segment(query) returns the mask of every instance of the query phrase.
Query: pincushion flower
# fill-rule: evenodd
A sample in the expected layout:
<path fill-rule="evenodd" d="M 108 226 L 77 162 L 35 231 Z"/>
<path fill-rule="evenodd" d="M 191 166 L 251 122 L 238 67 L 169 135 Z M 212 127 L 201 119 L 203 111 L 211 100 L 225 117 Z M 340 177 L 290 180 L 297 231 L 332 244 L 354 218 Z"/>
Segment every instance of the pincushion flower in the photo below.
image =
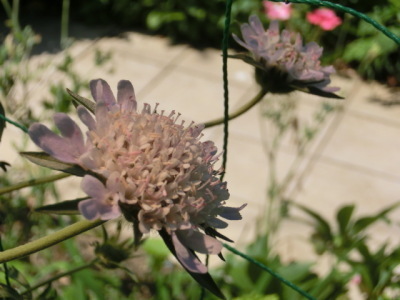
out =
<path fill-rule="evenodd" d="M 218 179 L 219 170 L 215 170 L 214 166 L 218 159 L 217 149 L 212 141 L 201 142 L 203 125 L 195 125 L 193 122 L 186 126 L 184 121 L 179 121 L 180 115 L 173 111 L 168 114 L 164 111 L 158 112 L 158 105 L 153 109 L 146 103 L 139 112 L 132 84 L 125 80 L 118 82 L 117 100 L 114 96 L 108 84 L 101 79 L 91 81 L 90 86 L 93 98 L 96 102 L 94 116 L 83 106 L 77 106 L 78 117 L 87 127 L 85 135 L 79 127 L 68 115 L 61 113 L 54 114 L 54 122 L 62 135 L 58 135 L 37 122 L 30 127 L 29 134 L 32 140 L 49 155 L 60 161 L 77 165 L 87 172 L 82 181 L 81 186 L 90 199 L 79 202 L 79 210 L 85 218 L 91 220 L 98 219 L 107 220 L 116 218 L 122 215 L 136 226 L 135 232 L 140 235 L 153 230 L 159 231 L 165 241 L 180 262 L 189 272 L 207 274 L 207 269 L 195 255 L 195 251 L 207 254 L 220 254 L 222 245 L 214 236 L 224 237 L 215 230 L 229 226 L 224 220 L 241 220 L 240 210 L 245 206 L 237 208 L 224 206 L 229 197 L 226 183 Z"/>
<path fill-rule="evenodd" d="M 264 10 L 267 17 L 272 20 L 287 20 L 291 17 L 292 9 L 291 4 L 281 3 L 276 3 L 268 1 L 263 1 Z"/>
<path fill-rule="evenodd" d="M 341 18 L 337 16 L 333 10 L 326 8 L 321 8 L 307 13 L 306 17 L 308 21 L 309 22 L 314 25 L 317 25 L 323 29 L 327 31 L 333 30 L 334 29 L 342 23 L 342 22 Z"/>
<path fill-rule="evenodd" d="M 304 45 L 300 34 L 291 32 L 287 30 L 280 31 L 278 21 L 272 21 L 268 30 L 264 30 L 262 23 L 256 15 L 251 15 L 248 23 L 241 25 L 242 41 L 238 36 L 233 35 L 234 38 L 240 45 L 249 50 L 250 54 L 231 55 L 232 58 L 239 58 L 256 67 L 256 79 L 261 86 L 268 91 L 274 93 L 287 93 L 297 89 L 322 96 L 329 97 L 340 98 L 332 93 L 340 89 L 333 87 L 328 87 L 331 81 L 329 76 L 334 73 L 335 69 L 331 66 L 322 67 L 320 63 L 320 58 L 324 50 L 313 41 Z"/>

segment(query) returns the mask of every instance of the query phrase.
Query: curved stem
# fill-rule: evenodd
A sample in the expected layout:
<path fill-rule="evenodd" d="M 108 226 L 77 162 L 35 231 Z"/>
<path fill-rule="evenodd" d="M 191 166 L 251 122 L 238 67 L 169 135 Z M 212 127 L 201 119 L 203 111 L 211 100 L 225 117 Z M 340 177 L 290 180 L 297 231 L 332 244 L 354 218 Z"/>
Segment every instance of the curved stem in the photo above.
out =
<path fill-rule="evenodd" d="M 28 289 L 20 294 L 22 296 L 27 294 L 41 287 L 50 283 L 63 277 L 71 275 L 82 270 L 90 267 L 94 265 L 99 260 L 95 259 L 94 260 L 86 264 L 75 268 L 65 272 L 57 275 L 48 279 L 33 286 Z"/>
<path fill-rule="evenodd" d="M 27 187 L 45 183 L 49 183 L 55 181 L 65 178 L 71 175 L 72 174 L 67 174 L 63 173 L 61 174 L 53 175 L 40 178 L 36 179 L 34 179 L 23 182 L 10 186 L 2 188 L 0 188 L 0 195 L 7 193 Z"/>
<path fill-rule="evenodd" d="M 228 120 L 232 120 L 238 117 L 243 114 L 249 110 L 259 102 L 263 99 L 267 92 L 266 90 L 262 89 L 252 100 L 231 114 L 229 115 Z M 207 128 L 222 124 L 224 123 L 224 118 L 220 118 L 208 122 L 204 122 L 205 128 Z"/>
<path fill-rule="evenodd" d="M 5 251 L 0 253 L 0 263 L 2 263 L 16 259 L 24 257 L 49 247 L 84 232 L 100 225 L 106 221 L 100 220 L 90 221 L 86 220 L 82 220 L 71 225 L 65 228 L 53 233 L 34 241 L 28 243 Z"/>

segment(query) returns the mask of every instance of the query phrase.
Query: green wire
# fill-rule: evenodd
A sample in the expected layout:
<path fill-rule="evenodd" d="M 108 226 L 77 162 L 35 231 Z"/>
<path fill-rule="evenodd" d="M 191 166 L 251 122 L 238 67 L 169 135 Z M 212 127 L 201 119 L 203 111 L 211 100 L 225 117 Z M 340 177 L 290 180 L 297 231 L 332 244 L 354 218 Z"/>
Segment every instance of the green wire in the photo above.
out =
<path fill-rule="evenodd" d="M 223 149 L 223 153 L 222 164 L 223 172 L 221 176 L 221 182 L 223 180 L 225 173 L 227 161 L 228 145 L 229 130 L 228 126 L 229 122 L 229 100 L 228 77 L 228 71 L 227 66 L 228 52 L 229 36 L 231 17 L 231 11 L 233 0 L 227 0 L 226 4 L 225 19 L 224 29 L 223 36 L 222 44 L 223 64 L 223 78 L 224 100 L 224 128 Z"/>
<path fill-rule="evenodd" d="M 4 116 L 4 115 L 0 113 L 0 119 L 2 119 L 7 122 L 19 128 L 26 133 L 28 133 L 28 129 L 24 126 L 19 124 L 18 123 L 11 120 Z"/>
<path fill-rule="evenodd" d="M 308 4 L 327 7 L 342 11 L 350 14 L 356 17 L 361 19 L 370 24 L 380 31 L 400 46 L 400 37 L 396 35 L 390 31 L 385 27 L 366 15 L 351 8 L 338 4 L 327 1 L 315 0 L 269 0 L 273 2 L 298 3 Z"/>
<path fill-rule="evenodd" d="M 242 257 L 243 258 L 256 265 L 274 277 L 306 298 L 310 300 L 316 300 L 316 298 L 315 298 L 291 282 L 282 277 L 278 274 L 276 273 L 268 267 L 252 258 L 243 253 L 228 245 L 224 243 L 223 242 L 223 246 L 230 251 L 237 255 Z"/>

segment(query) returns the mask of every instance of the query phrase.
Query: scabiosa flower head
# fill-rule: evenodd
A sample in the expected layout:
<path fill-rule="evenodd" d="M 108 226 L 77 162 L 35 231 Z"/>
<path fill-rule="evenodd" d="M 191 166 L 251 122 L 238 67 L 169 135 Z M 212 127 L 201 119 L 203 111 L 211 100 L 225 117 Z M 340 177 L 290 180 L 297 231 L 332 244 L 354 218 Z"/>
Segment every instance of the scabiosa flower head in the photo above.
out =
<path fill-rule="evenodd" d="M 283 3 L 276 3 L 268 1 L 263 1 L 265 15 L 270 19 L 273 20 L 287 20 L 291 17 L 292 9 L 291 4 Z"/>
<path fill-rule="evenodd" d="M 309 22 L 314 25 L 318 25 L 320 27 L 324 30 L 329 31 L 334 29 L 342 23 L 342 22 L 341 18 L 337 16 L 333 10 L 326 8 L 321 8 L 307 13 L 306 17 L 308 21 Z"/>
<path fill-rule="evenodd" d="M 240 211 L 244 206 L 238 208 L 228 207 L 224 205 L 229 196 L 226 184 L 218 179 L 219 170 L 215 170 L 214 166 L 218 158 L 217 149 L 212 141 L 201 142 L 203 125 L 195 125 L 193 122 L 186 126 L 184 121 L 180 121 L 180 115 L 174 112 L 168 113 L 151 108 L 149 104 L 145 104 L 141 110 L 137 110 L 137 104 L 132 84 L 125 80 L 119 82 L 116 100 L 107 82 L 101 79 L 90 82 L 91 91 L 96 104 L 93 116 L 83 105 L 77 108 L 79 118 L 87 127 L 86 138 L 76 123 L 66 114 L 59 113 L 54 116 L 55 123 L 62 136 L 57 135 L 41 124 L 33 124 L 28 131 L 33 141 L 48 154 L 61 161 L 78 165 L 89 173 L 83 177 L 81 187 L 90 198 L 79 202 L 79 209 L 83 216 L 90 220 L 98 219 L 109 220 L 124 215 L 127 220 L 133 222 L 138 232 L 147 233 L 151 230 L 156 230 L 168 235 L 172 243 L 178 259 L 188 271 L 206 274 L 207 269 L 195 256 L 194 251 L 207 254 L 217 254 L 221 252 L 222 244 L 214 237 L 218 235 L 214 228 L 225 228 L 228 224 L 222 219 L 235 220 L 241 219 Z M 212 233 L 207 236 L 203 231 Z"/>
<path fill-rule="evenodd" d="M 232 55 L 229 57 L 241 59 L 250 64 L 256 67 L 256 78 L 258 83 L 269 92 L 276 93 L 287 93 L 296 89 L 328 97 L 338 97 L 332 93 L 340 88 L 328 87 L 330 81 L 330 75 L 335 72 L 333 66 L 322 67 L 319 60 L 324 50 L 314 42 L 303 45 L 301 35 L 285 30 L 280 33 L 278 21 L 272 21 L 268 30 L 265 31 L 261 22 L 255 14 L 249 17 L 249 23 L 241 24 L 241 29 L 243 40 L 233 34 L 234 39 L 242 46 L 249 50 L 251 55 L 246 54 Z"/>

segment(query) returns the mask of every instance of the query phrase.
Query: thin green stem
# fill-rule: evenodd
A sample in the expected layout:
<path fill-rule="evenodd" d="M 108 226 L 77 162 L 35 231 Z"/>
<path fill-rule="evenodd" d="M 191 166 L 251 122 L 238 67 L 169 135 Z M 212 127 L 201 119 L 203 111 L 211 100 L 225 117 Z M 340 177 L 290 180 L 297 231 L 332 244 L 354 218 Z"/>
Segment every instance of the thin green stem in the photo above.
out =
<path fill-rule="evenodd" d="M 267 92 L 268 91 L 262 90 L 252 99 L 252 100 L 228 116 L 228 121 L 235 119 L 249 110 L 263 99 Z M 225 118 L 220 118 L 204 123 L 206 129 L 214 126 L 219 125 L 224 123 Z"/>
<path fill-rule="evenodd" d="M 269 0 L 275 2 L 282 2 L 299 3 L 315 5 L 328 7 L 348 13 L 356 17 L 361 19 L 370 24 L 380 31 L 400 46 L 400 37 L 396 35 L 390 31 L 385 27 L 377 22 L 366 15 L 351 8 L 338 4 L 327 1 L 317 0 Z"/>
<path fill-rule="evenodd" d="M 12 9 L 9 3 L 8 4 L 8 0 L 1 0 L 3 6 L 5 11 L 6 11 L 6 13 L 9 19 L 10 17 L 11 19 L 12 13 Z"/>
<path fill-rule="evenodd" d="M 7 118 L 7 117 L 0 113 L 0 119 L 2 119 L 7 122 L 19 128 L 26 133 L 28 133 L 28 129 L 24 126 Z"/>
<path fill-rule="evenodd" d="M 68 174 L 62 173 L 61 174 L 53 175 L 40 178 L 36 179 L 34 179 L 23 182 L 10 186 L 2 188 L 0 188 L 0 195 L 4 194 L 27 187 L 41 184 L 53 182 L 67 177 L 71 175 L 72 174 Z"/>
<path fill-rule="evenodd" d="M 9 272 L 8 267 L 6 263 L 3 263 L 4 268 L 5 280 L 8 287 L 12 287 L 11 286 L 9 275 Z M 0 252 L 4 251 L 3 250 L 1 235 L 0 237 Z"/>
<path fill-rule="evenodd" d="M 100 220 L 90 221 L 86 220 L 82 220 L 58 231 L 53 233 L 34 241 L 28 243 L 5 251 L 0 253 L 0 263 L 6 262 L 24 257 L 59 243 L 72 237 L 103 224 L 106 221 Z"/>
<path fill-rule="evenodd" d="M 228 245 L 224 243 L 223 242 L 223 246 L 227 249 L 235 254 L 240 256 L 253 264 L 257 265 L 259 267 L 280 281 L 300 294 L 306 298 L 310 300 L 316 300 L 316 298 L 315 298 L 291 282 L 281 276 L 268 267 L 252 258 L 245 254 Z"/>
<path fill-rule="evenodd" d="M 13 32 L 20 32 L 19 17 L 19 8 L 20 4 L 18 3 L 21 1 L 17 0 L 14 0 L 13 3 L 12 11 L 12 15 L 11 19 L 12 19 Z"/>
<path fill-rule="evenodd" d="M 33 286 L 28 289 L 20 294 L 22 296 L 23 296 L 37 289 L 50 283 L 63 277 L 68 276 L 85 269 L 88 268 L 89 268 L 96 264 L 98 261 L 99 260 L 95 259 L 94 260 L 86 264 L 75 268 L 65 272 L 57 275 L 48 279 Z"/>
<path fill-rule="evenodd" d="M 61 23 L 61 38 L 60 43 L 62 48 L 65 49 L 68 45 L 68 34 L 69 20 L 70 0 L 63 0 L 62 10 Z"/>

